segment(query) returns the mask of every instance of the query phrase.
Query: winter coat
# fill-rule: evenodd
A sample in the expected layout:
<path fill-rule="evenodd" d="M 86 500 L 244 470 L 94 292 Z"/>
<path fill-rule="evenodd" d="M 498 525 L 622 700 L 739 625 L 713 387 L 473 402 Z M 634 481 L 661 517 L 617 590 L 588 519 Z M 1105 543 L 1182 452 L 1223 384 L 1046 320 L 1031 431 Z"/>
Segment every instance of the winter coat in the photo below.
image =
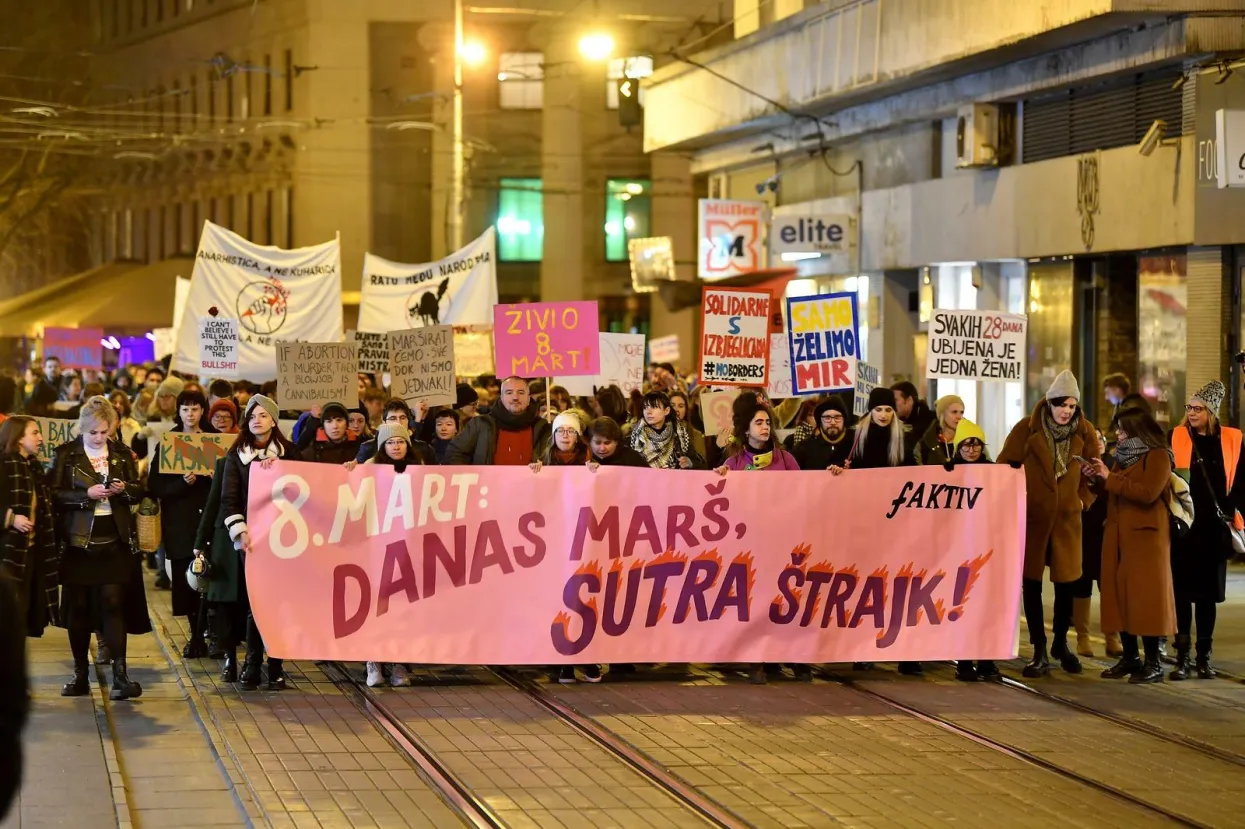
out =
<path fill-rule="evenodd" d="M 496 454 L 498 422 L 493 415 L 478 415 L 468 421 L 452 442 L 446 456 L 446 465 L 492 465 Z M 551 426 L 545 419 L 537 417 L 530 426 L 532 437 L 532 460 L 540 457 L 551 438 Z"/>
<path fill-rule="evenodd" d="M 1107 511 L 1101 559 L 1101 621 L 1103 631 L 1109 633 L 1125 632 L 1143 636 L 1167 636 L 1174 632 L 1176 624 L 1170 556 L 1170 531 L 1164 494 L 1170 482 L 1172 467 L 1166 449 L 1153 449 L 1126 469 L 1117 469 L 1103 482 Z"/>
<path fill-rule="evenodd" d="M 853 443 L 850 455 L 851 468 L 855 470 L 877 468 L 888 468 L 893 466 L 890 462 L 890 443 L 891 437 L 888 431 L 874 425 L 870 430 L 867 441 L 859 439 L 859 432 L 848 437 Z M 910 466 L 914 465 L 910 447 L 905 440 L 903 456 L 897 466 Z"/>
<path fill-rule="evenodd" d="M 223 486 L 226 458 L 220 458 L 217 462 L 211 481 L 211 488 L 201 516 L 195 538 L 194 549 L 202 551 L 213 566 L 206 595 L 208 600 L 214 602 L 232 602 L 237 600 L 240 558 L 234 549 L 228 531 L 220 520 L 221 496 Z"/>
<path fill-rule="evenodd" d="M 39 637 L 47 625 L 56 624 L 59 616 L 58 581 L 59 551 L 57 544 L 54 511 L 42 464 L 35 458 L 24 458 L 17 454 L 0 455 L 0 580 L 0 590 L 11 587 L 17 600 L 17 607 L 28 636 Z M 34 529 L 29 533 L 21 533 L 13 528 L 13 519 L 19 515 L 34 520 Z"/>
<path fill-rule="evenodd" d="M 95 502 L 86 494 L 90 486 L 101 482 L 93 467 L 84 447 L 83 438 L 79 437 L 56 448 L 52 476 L 50 484 L 53 497 L 58 505 L 60 541 L 71 547 L 87 548 L 95 519 Z M 130 507 L 142 498 L 142 489 L 133 452 L 111 439 L 107 442 L 109 477 L 124 481 L 125 487 L 120 494 L 109 498 L 117 536 L 130 550 L 137 550 L 136 529 Z"/>
<path fill-rule="evenodd" d="M 1194 524 L 1184 536 L 1173 541 L 1171 563 L 1177 600 L 1189 602 L 1225 602 L 1227 563 L 1232 556 L 1231 540 L 1225 524 L 1218 516 L 1216 504 L 1228 515 L 1245 507 L 1245 451 L 1239 451 L 1240 431 L 1220 425 L 1217 434 L 1189 436 L 1188 426 L 1180 425 L 1168 435 L 1176 455 L 1177 473 L 1188 482 L 1194 505 Z M 1176 440 L 1178 430 L 1184 430 L 1183 440 Z M 1234 460 L 1235 468 L 1228 472 Z"/>
<path fill-rule="evenodd" d="M 930 427 L 937 424 L 937 417 L 935 413 L 924 400 L 918 398 L 913 404 L 913 408 L 907 419 L 903 419 L 904 437 L 905 447 L 910 455 L 915 456 L 917 445 L 927 433 Z"/>
<path fill-rule="evenodd" d="M 621 442 L 616 448 L 613 454 L 607 458 L 601 458 L 590 452 L 590 461 L 595 462 L 602 466 L 610 466 L 644 468 L 650 467 L 642 455 Z"/>
<path fill-rule="evenodd" d="M 173 561 L 183 561 L 193 557 L 195 531 L 213 483 L 208 475 L 199 474 L 193 484 L 187 484 L 182 473 L 168 473 L 157 471 L 155 463 L 148 476 L 148 492 L 159 500 L 162 542 L 167 558 Z M 173 432 L 181 432 L 181 427 L 174 427 Z"/>
<path fill-rule="evenodd" d="M 792 454 L 801 469 L 808 470 L 825 470 L 831 466 L 846 467 L 853 445 L 853 434 L 845 433 L 837 443 L 831 443 L 825 439 L 822 433 L 818 430 L 808 439 L 795 445 Z"/>
<path fill-rule="evenodd" d="M 749 465 L 753 463 L 754 454 L 749 450 L 743 450 L 726 459 L 724 466 L 731 470 L 740 471 L 799 471 L 800 467 L 798 463 L 792 455 L 780 447 L 773 447 L 774 457 L 769 465 L 759 470 L 750 470 Z"/>
<path fill-rule="evenodd" d="M 939 422 L 935 419 L 916 444 L 913 451 L 914 460 L 916 464 L 943 465 L 955 459 L 953 444 L 945 442 L 941 439 L 942 430 Z M 947 452 L 951 452 L 951 456 L 949 458 Z"/>
<path fill-rule="evenodd" d="M 1094 495 L 1077 461 L 1070 459 L 1075 454 L 1090 460 L 1099 457 L 1097 437 L 1093 426 L 1078 412 L 1077 427 L 1069 438 L 1069 459 L 1066 475 L 1055 480 L 1054 460 L 1047 445 L 1042 424 L 1042 412 L 1048 405 L 1042 400 L 1030 416 L 1014 425 L 996 462 L 1021 464 L 1025 471 L 1027 495 L 1024 579 L 1041 580 L 1048 565 L 1052 582 L 1063 583 L 1076 581 L 1081 577 L 1082 512 L 1093 504 Z"/>
<path fill-rule="evenodd" d="M 370 462 L 376 455 L 378 450 L 377 439 L 374 437 L 368 440 L 357 444 L 357 451 L 353 459 L 360 463 Z M 413 450 L 421 457 L 423 465 L 438 465 L 437 455 L 430 445 L 422 441 L 413 439 L 409 441 Z"/>
<path fill-rule="evenodd" d="M 321 428 L 315 440 L 301 450 L 300 459 L 307 462 L 334 464 L 340 465 L 356 459 L 360 448 L 360 441 L 354 438 L 347 437 L 336 443 L 329 441 Z"/>
<path fill-rule="evenodd" d="M 0 821 L 4 818 L 11 806 L 21 784 L 23 757 L 21 737 L 30 709 L 26 652 L 19 602 L 4 583 L 0 581 L 0 663 L 5 666 L 4 682 L 0 683 Z"/>

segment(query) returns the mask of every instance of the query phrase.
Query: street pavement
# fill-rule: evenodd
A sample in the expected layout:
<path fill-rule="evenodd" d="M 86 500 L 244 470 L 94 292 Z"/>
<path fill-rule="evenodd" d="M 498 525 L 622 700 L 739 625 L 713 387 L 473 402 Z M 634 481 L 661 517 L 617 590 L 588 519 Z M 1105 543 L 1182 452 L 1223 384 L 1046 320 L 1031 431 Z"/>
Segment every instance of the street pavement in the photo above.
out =
<path fill-rule="evenodd" d="M 131 639 L 130 674 L 144 685 L 141 699 L 111 703 L 99 684 L 91 697 L 64 699 L 58 693 L 71 665 L 63 631 L 30 642 L 34 711 L 26 742 L 27 776 L 18 804 L 0 829 L 199 826 L 242 827 L 460 827 L 472 816 L 506 827 L 685 827 L 714 825 L 772 827 L 1087 826 L 1240 826 L 1245 807 L 1245 570 L 1231 573 L 1228 603 L 1221 606 L 1215 658 L 1230 678 L 1146 686 L 1101 680 L 1096 674 L 1109 663 L 1100 653 L 1079 677 L 1055 672 L 1049 680 L 1022 684 L 956 683 L 949 665 L 928 665 L 925 678 L 900 677 L 889 664 L 864 674 L 829 665 L 808 685 L 783 674 L 764 686 L 748 685 L 741 672 L 700 666 L 608 674 L 604 683 L 558 686 L 536 671 L 506 674 L 479 669 L 413 670 L 414 687 L 361 692 L 331 666 L 292 663 L 290 690 L 246 692 L 219 683 L 217 662 L 180 658 L 185 626 L 169 614 L 168 593 L 148 590 L 156 633 Z M 1016 679 L 1027 651 L 1022 630 L 1022 658 L 1002 665 Z M 462 790 L 446 796 L 443 780 L 454 780 Z M 361 666 L 347 665 L 347 673 L 360 680 Z"/>

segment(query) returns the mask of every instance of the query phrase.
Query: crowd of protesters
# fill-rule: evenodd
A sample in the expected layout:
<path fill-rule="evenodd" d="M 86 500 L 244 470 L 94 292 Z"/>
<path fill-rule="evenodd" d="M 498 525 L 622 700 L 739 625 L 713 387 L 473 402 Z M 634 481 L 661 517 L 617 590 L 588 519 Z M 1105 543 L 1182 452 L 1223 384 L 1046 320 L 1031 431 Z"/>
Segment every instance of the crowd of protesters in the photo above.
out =
<path fill-rule="evenodd" d="M 671 364 L 653 366 L 643 388 L 627 394 L 611 385 L 581 399 L 543 381 L 486 375 L 458 385 L 454 405 L 433 408 L 390 398 L 373 376 L 360 374 L 357 407 L 329 400 L 300 415 L 286 435 L 274 385 L 214 380 L 205 385 L 152 365 L 115 372 L 64 372 L 54 357 L 23 384 L 0 377 L 0 582 L 31 637 L 53 624 L 67 628 L 74 668 L 63 695 L 88 694 L 91 635 L 98 643 L 95 660 L 111 666 L 110 698 L 124 701 L 143 693 L 126 668 L 127 636 L 150 631 L 141 566 L 158 570 L 156 587 L 171 590 L 172 612 L 189 620 L 183 656 L 223 660 L 223 681 L 278 690 L 287 684 L 281 659 L 265 658 L 263 638 L 251 613 L 243 562 L 252 545 L 247 513 L 248 468 L 293 460 L 340 465 L 385 464 L 401 473 L 414 464 L 528 466 L 535 475 L 555 466 L 624 466 L 717 472 L 822 470 L 835 476 L 888 467 L 1004 463 L 1024 472 L 1027 497 L 1022 603 L 1033 653 L 1023 676 L 1043 678 L 1056 662 L 1065 673 L 1081 673 L 1080 655 L 1092 655 L 1087 623 L 1093 584 L 1098 583 L 1107 652 L 1120 660 L 1101 675 L 1141 683 L 1162 680 L 1161 649 L 1174 633 L 1176 666 L 1169 678 L 1210 677 L 1216 605 L 1224 601 L 1227 562 L 1233 555 L 1232 529 L 1245 494 L 1241 432 L 1219 423 L 1225 386 L 1213 381 L 1189 396 L 1185 419 L 1166 435 L 1123 376 L 1107 378 L 1106 398 L 1114 410 L 1106 436 L 1085 417 L 1078 380 L 1065 370 L 992 456 L 982 429 L 966 417 L 962 398 L 943 395 L 930 407 L 910 382 L 873 390 L 859 419 L 850 400 L 835 395 L 774 403 L 761 388 L 744 388 L 734 400 L 730 426 L 705 424 L 699 403 L 702 387 L 689 389 Z M 165 431 L 237 435 L 211 475 L 171 473 L 148 466 L 150 443 Z M 162 538 L 157 553 L 139 554 L 136 525 L 145 498 L 158 503 Z M 47 453 L 36 416 L 77 420 L 78 436 Z M 405 665 L 369 662 L 367 684 L 407 684 Z M 997 677 L 1000 669 L 988 660 L 960 660 L 955 675 L 964 682 Z M 1174 479 L 1183 479 L 1195 513 L 1188 527 L 1173 518 Z M 601 681 L 602 665 L 559 668 L 558 682 Z M 1042 587 L 1048 573 L 1055 594 L 1051 633 L 1046 630 Z M 749 665 L 748 680 L 764 684 L 781 666 Z M 908 661 L 898 671 L 920 676 L 922 664 Z M 797 679 L 811 679 L 810 666 L 794 665 Z"/>

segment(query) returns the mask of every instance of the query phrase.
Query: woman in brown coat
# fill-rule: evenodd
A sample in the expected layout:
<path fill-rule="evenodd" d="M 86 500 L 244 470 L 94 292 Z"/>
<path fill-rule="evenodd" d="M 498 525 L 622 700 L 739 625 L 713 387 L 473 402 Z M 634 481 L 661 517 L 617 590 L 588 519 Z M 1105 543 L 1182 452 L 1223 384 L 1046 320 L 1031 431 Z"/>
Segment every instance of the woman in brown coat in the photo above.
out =
<path fill-rule="evenodd" d="M 1081 577 L 1081 514 L 1093 501 L 1087 466 L 1083 472 L 1077 458 L 1096 459 L 1099 455 L 1095 429 L 1083 417 L 1078 405 L 1080 392 L 1076 378 L 1067 370 L 1059 374 L 1032 416 L 1017 423 L 1007 438 L 997 461 L 1025 470 L 1027 493 L 1025 561 L 1023 571 L 1023 606 L 1034 655 L 1022 673 L 1029 678 L 1043 677 L 1050 672 L 1049 657 L 1059 658 L 1062 668 L 1069 673 L 1081 673 L 1081 664 L 1065 641 L 1071 623 L 1075 582 Z M 1055 589 L 1052 644 L 1048 656 L 1042 597 L 1042 580 L 1047 566 Z"/>
<path fill-rule="evenodd" d="M 1176 625 L 1170 554 L 1170 532 L 1164 495 L 1171 481 L 1172 461 L 1163 431 L 1147 412 L 1133 407 L 1117 415 L 1116 469 L 1112 471 L 1098 458 L 1090 463 L 1106 494 L 1107 510 L 1101 564 L 1102 625 L 1105 632 L 1119 632 L 1124 654 L 1116 664 L 1102 672 L 1102 677 L 1111 679 L 1129 676 L 1132 684 L 1163 681 L 1163 670 L 1159 656 L 1159 638 L 1171 634 Z M 1140 660 L 1136 636 L 1141 635 L 1144 645 L 1144 663 Z"/>

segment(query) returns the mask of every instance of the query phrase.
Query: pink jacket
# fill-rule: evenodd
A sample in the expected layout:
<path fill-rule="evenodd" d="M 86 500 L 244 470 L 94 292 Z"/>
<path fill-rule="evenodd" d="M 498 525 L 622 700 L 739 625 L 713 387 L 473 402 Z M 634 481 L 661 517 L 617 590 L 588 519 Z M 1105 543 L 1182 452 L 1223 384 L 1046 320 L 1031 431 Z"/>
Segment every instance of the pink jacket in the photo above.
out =
<path fill-rule="evenodd" d="M 775 447 L 774 452 L 774 457 L 770 465 L 758 471 L 784 470 L 789 471 L 799 471 L 800 467 L 792 455 L 780 447 Z M 741 452 L 728 458 L 724 463 L 727 468 L 733 470 L 746 470 L 753 462 L 753 454 L 750 450 L 746 449 Z"/>

